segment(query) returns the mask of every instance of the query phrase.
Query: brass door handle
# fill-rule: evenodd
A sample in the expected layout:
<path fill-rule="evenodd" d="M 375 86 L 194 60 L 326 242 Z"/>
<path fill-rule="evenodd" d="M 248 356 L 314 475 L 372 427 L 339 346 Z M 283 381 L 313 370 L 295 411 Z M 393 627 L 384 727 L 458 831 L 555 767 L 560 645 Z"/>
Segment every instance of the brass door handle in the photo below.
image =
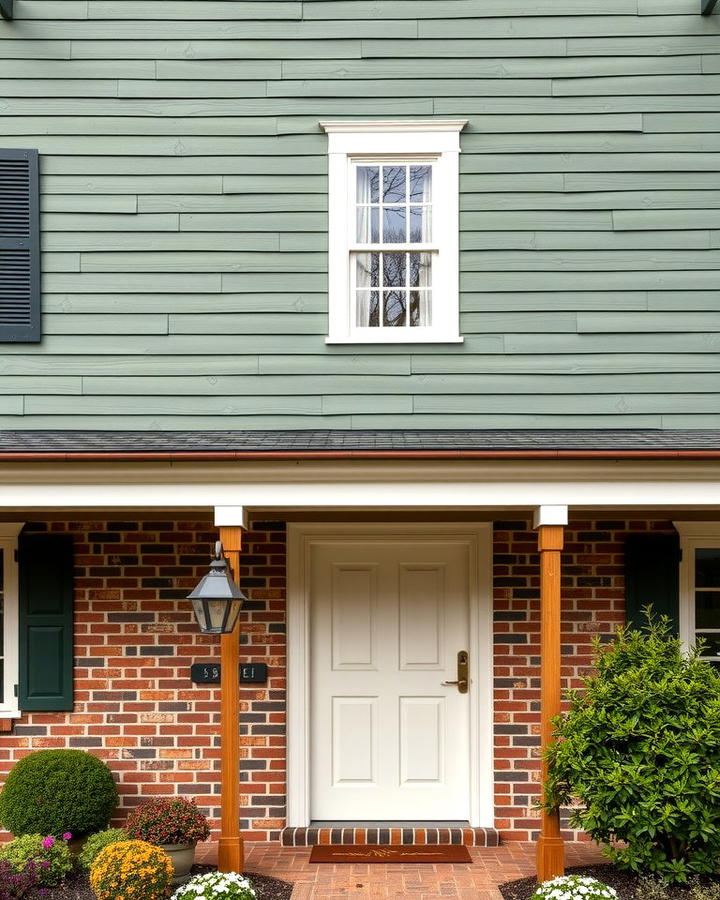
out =
<path fill-rule="evenodd" d="M 457 686 L 459 693 L 464 694 L 468 693 L 469 685 L 469 656 L 467 651 L 462 650 L 457 655 L 457 680 L 451 681 L 444 681 L 442 684 L 446 686 Z"/>

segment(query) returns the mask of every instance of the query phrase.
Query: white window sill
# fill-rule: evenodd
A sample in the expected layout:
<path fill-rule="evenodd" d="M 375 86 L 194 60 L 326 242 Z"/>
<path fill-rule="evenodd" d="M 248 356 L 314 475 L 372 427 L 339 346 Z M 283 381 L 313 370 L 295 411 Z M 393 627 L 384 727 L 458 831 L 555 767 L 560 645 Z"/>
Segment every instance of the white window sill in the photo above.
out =
<path fill-rule="evenodd" d="M 22 712 L 16 709 L 0 709 L 0 720 L 21 718 L 23 714 Z"/>
<path fill-rule="evenodd" d="M 390 344 L 458 344 L 464 342 L 464 337 L 459 335 L 419 334 L 408 335 L 388 329 L 389 334 L 367 336 L 363 335 L 350 335 L 342 337 L 334 337 L 330 336 L 325 339 L 325 344 L 342 344 L 346 345 L 363 344 L 383 345 Z"/>

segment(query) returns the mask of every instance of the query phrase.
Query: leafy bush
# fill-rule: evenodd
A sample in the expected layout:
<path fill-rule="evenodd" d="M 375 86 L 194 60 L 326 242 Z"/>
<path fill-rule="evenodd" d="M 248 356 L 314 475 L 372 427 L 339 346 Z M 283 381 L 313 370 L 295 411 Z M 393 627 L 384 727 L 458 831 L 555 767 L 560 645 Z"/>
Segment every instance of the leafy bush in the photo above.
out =
<path fill-rule="evenodd" d="M 595 641 L 596 673 L 585 679 L 584 692 L 571 694 L 569 712 L 557 721 L 556 741 L 548 751 L 549 773 L 545 801 L 549 808 L 577 799 L 581 805 L 572 810 L 571 824 L 588 832 L 597 842 L 626 842 L 608 847 L 607 854 L 620 868 L 657 874 L 668 881 L 685 882 L 691 874 L 713 873 L 720 857 L 720 674 L 699 656 L 699 649 L 685 654 L 678 639 L 670 635 L 668 620 L 654 621 L 648 609 L 648 626 L 641 631 L 620 628 L 607 650 Z"/>
<path fill-rule="evenodd" d="M 106 847 L 115 843 L 127 841 L 130 839 L 126 831 L 122 829 L 117 828 L 101 831 L 89 836 L 84 846 L 78 856 L 78 861 L 81 867 L 84 871 L 88 871 L 98 854 Z"/>
<path fill-rule="evenodd" d="M 169 856 L 159 848 L 142 841 L 130 840 L 112 844 L 103 849 L 97 856 L 90 869 L 90 882 L 98 900 L 163 900 L 168 895 L 173 873 L 173 865 Z"/>
<path fill-rule="evenodd" d="M 106 828 L 118 801 L 118 792 L 110 770 L 104 762 L 90 754 L 79 750 L 43 750 L 28 755 L 15 764 L 8 776 L 0 796 L 0 823 L 14 835 L 37 834 L 49 834 L 58 837 L 68 831 L 79 837 Z"/>
<path fill-rule="evenodd" d="M 16 838 L 0 848 L 0 860 L 3 860 L 20 873 L 30 865 L 41 887 L 55 887 L 73 870 L 73 857 L 65 840 L 58 840 L 51 836 L 44 837 L 40 834 L 29 834 Z"/>
<path fill-rule="evenodd" d="M 147 841 L 156 845 L 188 844 L 207 839 L 210 832 L 206 817 L 199 811 L 194 801 L 189 801 L 180 797 L 169 799 L 156 799 L 133 810 L 127 820 L 127 832 L 131 838 Z"/>
<path fill-rule="evenodd" d="M 617 900 L 617 892 L 612 888 L 591 877 L 575 875 L 558 876 L 539 885 L 531 900 Z"/>
<path fill-rule="evenodd" d="M 194 877 L 177 889 L 173 895 L 172 900 L 255 900 L 256 894 L 249 881 L 241 875 L 234 873 L 227 873 L 211 872 Z"/>
<path fill-rule="evenodd" d="M 0 859 L 0 900 L 24 900 L 32 895 L 40 885 L 35 865 L 31 862 L 26 865 L 22 871 L 18 871 L 11 863 L 4 859 Z"/>

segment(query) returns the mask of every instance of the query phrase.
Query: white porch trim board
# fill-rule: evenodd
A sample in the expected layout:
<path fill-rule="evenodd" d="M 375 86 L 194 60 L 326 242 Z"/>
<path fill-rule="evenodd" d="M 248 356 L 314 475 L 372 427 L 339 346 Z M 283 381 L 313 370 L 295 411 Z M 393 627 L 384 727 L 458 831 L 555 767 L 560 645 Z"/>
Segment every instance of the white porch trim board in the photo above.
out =
<path fill-rule="evenodd" d="M 415 461 L 400 460 L 379 462 L 295 461 L 269 463 L 238 462 L 233 464 L 189 463 L 84 464 L 9 464 L 0 468 L 0 510 L 127 509 L 131 508 L 204 509 L 235 507 L 234 517 L 242 507 L 250 511 L 349 509 L 526 510 L 544 506 L 607 509 L 720 509 L 720 478 L 717 462 L 599 461 L 595 462 Z"/>

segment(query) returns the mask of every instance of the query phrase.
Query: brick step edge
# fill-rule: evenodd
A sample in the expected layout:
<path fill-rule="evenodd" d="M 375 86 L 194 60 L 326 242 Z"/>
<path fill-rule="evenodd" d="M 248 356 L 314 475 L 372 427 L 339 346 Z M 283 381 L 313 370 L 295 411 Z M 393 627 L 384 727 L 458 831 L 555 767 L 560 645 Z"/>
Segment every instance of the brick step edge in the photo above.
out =
<path fill-rule="evenodd" d="M 281 842 L 283 846 L 294 847 L 314 846 L 318 844 L 327 845 L 383 844 L 403 845 L 456 844 L 483 847 L 498 847 L 500 842 L 497 830 L 493 828 L 445 827 L 363 827 L 339 826 L 337 827 L 285 827 L 281 833 Z"/>

